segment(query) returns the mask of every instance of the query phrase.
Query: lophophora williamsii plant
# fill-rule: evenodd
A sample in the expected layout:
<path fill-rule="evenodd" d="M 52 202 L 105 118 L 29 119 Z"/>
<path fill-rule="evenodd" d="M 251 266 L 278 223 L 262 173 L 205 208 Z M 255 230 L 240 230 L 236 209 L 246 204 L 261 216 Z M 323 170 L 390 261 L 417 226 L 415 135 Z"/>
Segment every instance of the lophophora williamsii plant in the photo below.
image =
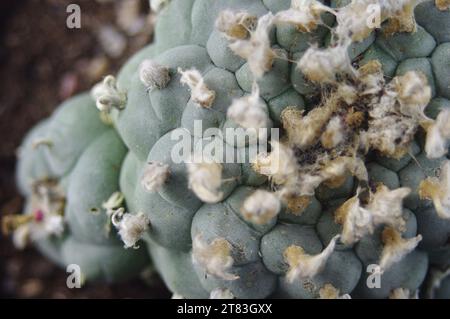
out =
<path fill-rule="evenodd" d="M 19 156 L 18 183 L 28 202 L 26 214 L 4 219 L 18 247 L 30 238 L 48 256 L 60 264 L 78 263 L 87 279 L 105 278 L 113 281 L 138 273 L 148 262 L 146 252 L 174 296 L 186 298 L 383 298 L 450 297 L 450 163 L 447 158 L 450 135 L 450 2 L 446 0 L 376 0 L 342 1 L 291 0 L 176 0 L 151 2 L 160 12 L 156 29 L 156 41 L 130 59 L 116 77 L 108 76 L 87 95 L 66 102 L 51 118 L 38 125 L 25 140 Z M 251 132 L 241 140 L 228 131 Z"/>

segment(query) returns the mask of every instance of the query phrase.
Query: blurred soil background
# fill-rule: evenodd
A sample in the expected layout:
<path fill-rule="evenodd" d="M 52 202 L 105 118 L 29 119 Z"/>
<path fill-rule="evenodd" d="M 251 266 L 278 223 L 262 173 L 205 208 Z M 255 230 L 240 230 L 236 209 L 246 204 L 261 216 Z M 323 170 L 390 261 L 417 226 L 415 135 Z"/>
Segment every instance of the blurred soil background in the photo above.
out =
<path fill-rule="evenodd" d="M 152 40 L 154 16 L 149 10 L 148 0 L 0 0 L 0 196 L 0 215 L 21 212 L 23 200 L 16 190 L 14 174 L 16 162 L 16 151 L 27 131 L 43 118 L 48 117 L 63 100 L 88 89 L 108 74 L 116 74 L 122 64 L 133 54 Z M 0 234 L 0 296 L 10 298 L 166 298 L 170 295 L 157 275 L 149 271 L 143 278 L 122 284 L 111 285 L 90 283 L 80 289 L 67 289 L 66 284 L 67 273 L 50 263 L 31 247 L 19 252 L 12 245 L 10 239 Z M 72 3 L 81 6 L 81 29 L 66 28 L 67 6 Z"/>

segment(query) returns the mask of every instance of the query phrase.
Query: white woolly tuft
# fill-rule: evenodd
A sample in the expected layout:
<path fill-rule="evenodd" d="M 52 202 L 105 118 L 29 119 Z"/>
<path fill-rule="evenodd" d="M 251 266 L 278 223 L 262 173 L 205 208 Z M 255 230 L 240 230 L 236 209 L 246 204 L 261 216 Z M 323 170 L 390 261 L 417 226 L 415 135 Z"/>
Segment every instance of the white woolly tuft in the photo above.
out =
<path fill-rule="evenodd" d="M 450 135 L 450 110 L 444 108 L 439 114 L 436 120 L 427 129 L 427 133 L 425 146 L 425 150 L 428 158 L 439 158 L 447 154 L 449 145 Z"/>
<path fill-rule="evenodd" d="M 277 216 L 281 208 L 281 204 L 280 201 L 274 193 L 263 190 L 256 190 L 253 194 L 246 198 L 241 209 L 241 212 L 245 220 L 246 220 L 255 224 L 262 225 L 269 223 L 273 218 Z"/>
<path fill-rule="evenodd" d="M 209 299 L 235 299 L 234 295 L 232 293 L 229 289 L 223 288 L 216 288 L 211 291 Z"/>
<path fill-rule="evenodd" d="M 396 230 L 392 228 L 388 227 L 383 231 L 382 238 L 384 245 L 382 253 L 380 258 L 379 265 L 382 272 L 388 269 L 394 264 L 398 262 L 404 258 L 408 254 L 414 250 L 422 239 L 421 235 L 412 238 L 406 239 L 402 238 L 401 233 Z"/>
<path fill-rule="evenodd" d="M 278 12 L 275 16 L 275 21 L 278 23 L 283 23 L 292 24 L 298 27 L 302 31 L 306 32 L 310 32 L 316 29 L 318 25 L 322 23 L 321 16 L 322 12 L 333 12 L 332 9 L 327 6 L 316 0 L 292 0 L 290 9 L 283 11 Z"/>
<path fill-rule="evenodd" d="M 158 162 L 151 162 L 146 165 L 141 181 L 141 183 L 145 190 L 152 193 L 157 191 L 161 189 L 161 187 L 165 184 L 168 179 L 170 175 L 169 166 L 165 164 Z"/>
<path fill-rule="evenodd" d="M 256 26 L 257 21 L 257 17 L 251 15 L 244 11 L 240 11 L 236 12 L 229 10 L 225 10 L 221 12 L 216 20 L 215 25 L 216 29 L 224 34 L 229 40 L 246 39 L 250 35 L 250 31 L 254 30 Z"/>
<path fill-rule="evenodd" d="M 210 161 L 204 161 L 198 162 L 194 155 L 190 162 L 186 163 L 189 177 L 189 188 L 203 201 L 207 203 L 216 203 L 223 199 L 223 193 L 220 189 L 222 184 L 222 172 L 223 168 L 221 164 Z"/>
<path fill-rule="evenodd" d="M 94 86 L 91 91 L 91 95 L 96 102 L 96 106 L 100 111 L 108 113 L 114 108 L 121 110 L 125 108 L 127 97 L 125 93 L 118 90 L 115 77 L 110 75 L 106 76 L 102 82 Z"/>
<path fill-rule="evenodd" d="M 199 71 L 195 69 L 192 69 L 184 71 L 179 67 L 178 71 L 181 75 L 180 82 L 185 85 L 189 87 L 191 91 L 191 97 L 193 101 L 202 107 L 207 108 L 211 108 L 216 96 L 216 93 L 208 88 L 208 87 L 204 81 L 203 77 Z"/>
<path fill-rule="evenodd" d="M 243 40 L 239 39 L 231 42 L 229 46 L 232 51 L 239 56 L 247 60 L 250 69 L 255 79 L 261 78 L 265 73 L 271 69 L 273 61 L 274 54 L 271 48 L 271 45 L 269 37 L 269 33 L 272 27 L 274 20 L 273 14 L 269 12 L 269 13 L 259 18 L 256 29 L 250 33 L 250 38 Z"/>
<path fill-rule="evenodd" d="M 157 13 L 161 11 L 165 6 L 169 4 L 170 0 L 151 0 L 150 3 L 150 4 L 152 11 Z"/>
<path fill-rule="evenodd" d="M 291 179 L 295 178 L 298 169 L 295 157 L 293 151 L 289 148 L 278 142 L 272 140 L 271 144 L 272 150 L 270 154 L 264 154 L 260 153 L 255 160 L 253 167 L 257 172 L 270 178 L 272 182 L 278 185 L 282 185 L 290 183 Z"/>
<path fill-rule="evenodd" d="M 118 230 L 119 235 L 124 243 L 124 248 L 132 248 L 136 249 L 140 247 L 136 245 L 141 238 L 144 234 L 149 228 L 150 221 L 144 213 L 140 212 L 135 215 L 129 213 L 125 213 L 123 207 L 114 212 L 111 218 L 113 224 Z"/>
<path fill-rule="evenodd" d="M 419 187 L 419 196 L 423 199 L 428 199 L 432 200 L 437 213 L 440 218 L 445 219 L 450 219 L 450 161 L 446 160 L 442 164 L 440 172 L 439 177 L 429 177 L 423 181 L 421 183 Z"/>
<path fill-rule="evenodd" d="M 170 81 L 170 76 L 168 68 L 161 65 L 155 61 L 150 59 L 146 59 L 140 64 L 139 71 L 139 77 L 141 81 L 145 86 L 148 90 L 161 89 L 166 87 Z"/>
<path fill-rule="evenodd" d="M 286 275 L 287 280 L 291 283 L 298 278 L 302 279 L 313 278 L 325 268 L 326 263 L 333 252 L 335 248 L 336 242 L 340 237 L 340 235 L 337 235 L 331 240 L 329 244 L 320 254 L 312 256 L 305 253 L 303 248 L 294 245 L 287 248 L 284 252 L 284 257 L 286 262 L 289 266 L 289 269 Z"/>
<path fill-rule="evenodd" d="M 334 47 L 329 47 L 325 49 L 319 48 L 315 46 L 308 48 L 298 62 L 297 66 L 309 80 L 323 84 L 337 84 L 337 75 L 346 75 L 355 76 L 356 72 L 353 67 L 348 53 L 348 48 L 351 42 L 348 41 L 343 44 L 338 45 Z"/>
<path fill-rule="evenodd" d="M 253 130 L 254 135 L 261 139 L 265 139 L 267 136 L 267 128 L 270 126 L 271 122 L 268 115 L 266 106 L 259 96 L 259 88 L 255 83 L 253 86 L 252 94 L 241 98 L 235 99 L 227 111 L 227 116 L 237 124 L 244 128 Z"/>
<path fill-rule="evenodd" d="M 234 261 L 231 255 L 231 246 L 229 242 L 222 238 L 216 238 L 209 244 L 204 240 L 201 234 L 197 234 L 193 239 L 192 256 L 193 262 L 203 268 L 207 274 L 229 281 L 238 279 L 239 277 L 227 271 L 233 266 Z"/>

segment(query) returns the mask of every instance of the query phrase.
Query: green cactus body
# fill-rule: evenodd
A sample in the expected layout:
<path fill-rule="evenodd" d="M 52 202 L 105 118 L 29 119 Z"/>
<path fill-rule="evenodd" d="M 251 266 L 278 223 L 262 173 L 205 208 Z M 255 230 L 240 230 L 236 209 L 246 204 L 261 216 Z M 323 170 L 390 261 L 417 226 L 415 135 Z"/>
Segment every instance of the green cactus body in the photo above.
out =
<path fill-rule="evenodd" d="M 20 152 L 17 180 L 23 194 L 28 196 L 29 200 L 25 212 L 32 215 L 38 210 L 44 210 L 42 202 L 34 203 L 36 182 L 49 180 L 57 182 L 64 195 L 64 232 L 58 236 L 37 239 L 37 247 L 47 256 L 59 265 L 66 267 L 71 264 L 79 265 L 85 280 L 104 280 L 112 282 L 125 279 L 137 274 L 148 262 L 147 254 L 144 248 L 137 250 L 125 250 L 114 229 L 107 232 L 108 218 L 102 206 L 112 193 L 118 190 L 119 173 L 126 149 L 116 132 L 102 122 L 90 96 L 85 94 L 75 97 L 61 105 L 52 117 L 37 126 L 26 138 Z"/>
<path fill-rule="evenodd" d="M 434 205 L 421 191 L 421 183 L 428 178 L 438 177 L 447 157 L 427 158 L 424 133 L 419 129 L 405 152 L 396 158 L 380 151 L 370 151 L 364 158 L 369 180 L 363 181 L 349 173 L 337 183 L 321 183 L 307 199 L 300 197 L 295 202 L 283 201 L 277 214 L 261 223 L 247 217 L 242 210 L 247 198 L 259 189 L 271 192 L 274 181 L 255 171 L 249 162 L 221 164 L 222 183 L 217 190 L 222 199 L 209 201 L 199 195 L 191 180 L 189 164 L 175 163 L 172 152 L 178 141 L 173 136 L 184 137 L 194 145 L 201 140 L 234 149 L 236 156 L 245 156 L 255 146 L 250 140 L 234 148 L 226 136 L 195 136 L 195 122 L 201 120 L 203 134 L 210 128 L 223 133 L 227 128 L 240 126 L 226 115 L 234 101 L 253 95 L 257 83 L 262 115 L 267 114 L 266 128 L 284 126 L 287 112 L 308 114 L 318 106 L 327 87 L 310 80 L 292 61 L 300 61 L 312 43 L 324 48 L 334 41 L 328 29 L 338 25 L 332 13 L 320 13 L 321 24 L 310 33 L 289 24 L 276 24 L 267 33 L 275 58 L 263 76 L 256 76 L 254 65 L 231 51 L 227 38 L 214 26 L 219 15 L 224 10 L 239 11 L 258 18 L 271 12 L 275 15 L 291 6 L 291 0 L 172 0 L 160 13 L 156 31 L 156 42 L 131 58 L 118 75 L 117 89 L 127 95 L 124 107 L 110 112 L 117 133 L 99 123 L 92 101 L 80 103 L 91 109 L 71 115 L 70 121 L 82 122 L 86 115 L 85 128 L 77 127 L 71 131 L 56 133 L 63 139 L 70 135 L 76 145 L 66 143 L 44 150 L 30 151 L 28 146 L 33 138 L 58 125 L 56 119 L 63 110 L 34 129 L 24 143 L 23 157 L 19 163 L 19 186 L 25 195 L 31 194 L 26 179 L 56 178 L 64 182 L 67 196 L 66 215 L 69 230 L 60 244 L 45 243 L 47 254 L 58 261 L 84 264 L 93 277 L 113 279 L 136 272 L 146 261 L 143 251 L 123 250 L 113 229 L 107 238 L 100 231 L 108 221 L 106 213 L 93 214 L 89 209 L 102 210 L 101 204 L 117 189 L 124 194 L 128 212 L 144 214 L 150 222 L 150 228 L 142 237 L 161 276 L 172 291 L 187 298 L 205 298 L 218 289 L 225 289 L 237 298 L 314 298 L 326 296 L 330 289 L 337 295 L 368 298 L 386 298 L 408 291 L 412 294 L 420 289 L 431 267 L 445 268 L 450 266 L 449 248 L 450 221 L 439 215 Z M 450 11 L 437 9 L 434 1 L 426 1 L 415 8 L 417 27 L 415 32 L 399 32 L 388 36 L 389 23 L 385 22 L 382 28 L 351 44 L 347 51 L 355 67 L 362 67 L 374 59 L 379 62 L 386 78 L 406 76 L 416 71 L 424 75 L 430 90 L 430 102 L 425 114 L 433 119 L 450 106 L 450 42 L 449 31 Z M 373 195 L 381 184 L 391 190 L 408 187 L 410 191 L 404 200 L 401 219 L 404 223 L 401 238 L 405 241 L 417 239 L 420 243 L 386 269 L 381 276 L 381 288 L 370 288 L 367 284 L 372 274 L 368 269 L 383 258 L 390 232 L 381 224 L 357 240 L 346 242 L 336 237 L 345 230 L 337 212 L 356 195 L 364 202 L 364 188 Z M 214 92 L 213 102 L 204 107 L 198 106 L 212 100 L 198 100 L 188 86 L 183 84 L 184 72 L 191 69 L 198 71 L 207 93 Z M 151 89 L 142 78 L 140 64 L 150 59 L 160 72 Z M 309 258 L 322 253 L 327 253 L 326 260 L 310 275 L 292 275 L 305 270 L 296 263 L 320 262 Z M 161 169 L 162 182 L 149 192 L 142 183 L 154 163 L 154 169 Z M 351 1 L 331 1 L 331 8 L 343 8 Z M 439 291 L 439 296 L 448 297 L 447 280 Z M 300 149 L 294 151 L 298 163 L 303 163 Z"/>

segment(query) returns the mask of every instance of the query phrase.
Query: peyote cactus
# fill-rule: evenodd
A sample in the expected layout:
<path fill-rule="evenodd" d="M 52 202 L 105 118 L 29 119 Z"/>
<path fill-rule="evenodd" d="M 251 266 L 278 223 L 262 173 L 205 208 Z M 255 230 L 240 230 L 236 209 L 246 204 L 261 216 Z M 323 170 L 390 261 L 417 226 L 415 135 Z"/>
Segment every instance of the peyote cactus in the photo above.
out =
<path fill-rule="evenodd" d="M 14 230 L 14 244 L 20 248 L 24 247 L 30 238 L 44 254 L 57 263 L 65 267 L 71 264 L 80 265 L 84 280 L 101 280 L 112 281 L 125 280 L 142 270 L 148 263 L 148 254 L 144 248 L 136 250 L 125 250 L 120 240 L 113 232 L 109 214 L 120 205 L 121 196 L 109 196 L 118 190 L 118 182 L 121 165 L 127 150 L 117 133 L 109 126 L 103 123 L 89 94 L 85 94 L 71 99 L 59 107 L 52 117 L 39 124 L 28 134 L 19 150 L 19 162 L 17 172 L 17 182 L 20 190 L 27 198 L 25 216 L 4 217 L 3 225 L 6 230 Z"/>
<path fill-rule="evenodd" d="M 450 298 L 447 279 L 450 265 L 450 162 L 446 159 L 450 136 L 450 2 L 446 0 L 367 0 L 355 1 L 277 0 L 175 0 L 152 3 L 161 10 L 154 43 L 137 54 L 123 68 L 116 79 L 110 75 L 91 91 L 100 113 L 96 112 L 88 95 L 70 101 L 49 120 L 37 126 L 24 143 L 19 166 L 19 184 L 36 219 L 35 201 L 41 199 L 40 186 L 44 186 L 46 196 L 46 213 L 61 213 L 63 205 L 67 234 L 58 240 L 59 227 L 45 231 L 50 237 L 36 241 L 41 249 L 61 264 L 78 263 L 91 278 L 101 276 L 113 279 L 136 273 L 146 262 L 144 243 L 164 281 L 175 294 L 186 298 L 350 298 L 409 298 L 423 296 Z M 244 139 L 227 134 L 228 129 L 240 129 L 250 132 Z M 179 161 L 181 139 L 188 146 L 188 156 Z M 30 219 L 17 216 L 12 227 Z M 270 151 L 260 151 L 261 144 L 270 144 Z M 427 274 L 430 282 L 427 295 L 424 288 Z M 79 249 L 74 245 L 84 245 L 93 250 Z M 117 131 L 101 123 L 100 117 Z"/>

